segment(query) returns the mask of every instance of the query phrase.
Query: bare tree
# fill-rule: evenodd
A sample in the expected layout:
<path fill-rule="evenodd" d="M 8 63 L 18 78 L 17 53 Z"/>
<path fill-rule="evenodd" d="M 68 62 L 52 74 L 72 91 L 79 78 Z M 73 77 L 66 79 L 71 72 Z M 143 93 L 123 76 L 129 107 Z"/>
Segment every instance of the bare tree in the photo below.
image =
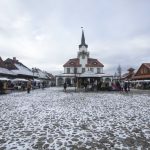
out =
<path fill-rule="evenodd" d="M 117 73 L 119 78 L 119 80 L 121 80 L 122 70 L 121 66 L 119 65 L 117 69 Z"/>

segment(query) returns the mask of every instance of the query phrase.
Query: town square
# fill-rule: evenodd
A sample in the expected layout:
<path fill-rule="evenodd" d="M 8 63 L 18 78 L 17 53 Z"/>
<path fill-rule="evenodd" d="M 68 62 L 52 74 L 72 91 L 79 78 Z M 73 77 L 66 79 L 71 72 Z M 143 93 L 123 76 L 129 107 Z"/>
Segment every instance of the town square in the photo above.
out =
<path fill-rule="evenodd" d="M 150 11 L 150 0 L 144 0 L 70 0 L 4 0 L 0 0 L 0 150 L 150 150 L 150 21 L 149 17 Z"/>
<path fill-rule="evenodd" d="M 129 93 L 115 92 L 76 92 L 72 89 L 65 93 L 62 88 L 54 87 L 32 91 L 29 95 L 25 92 L 16 93 L 0 96 L 0 143 L 1 141 L 0 150 L 20 149 L 23 150 L 37 149 L 41 150 L 45 149 L 49 150 L 62 149 L 60 150 L 97 149 L 109 149 L 113 150 L 120 149 L 149 149 L 150 145 L 150 114 L 149 116 L 150 108 L 149 109 L 150 101 L 150 94 L 146 92 L 141 94 L 134 91 Z"/>

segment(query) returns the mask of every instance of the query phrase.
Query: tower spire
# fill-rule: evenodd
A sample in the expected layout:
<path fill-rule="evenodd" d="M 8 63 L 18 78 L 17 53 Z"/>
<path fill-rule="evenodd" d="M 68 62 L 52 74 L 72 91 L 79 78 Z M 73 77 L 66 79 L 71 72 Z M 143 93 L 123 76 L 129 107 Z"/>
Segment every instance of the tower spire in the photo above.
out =
<path fill-rule="evenodd" d="M 82 32 L 81 43 L 79 46 L 80 49 L 83 45 L 84 46 L 87 48 L 89 46 L 85 43 L 85 39 L 83 27 L 80 28 L 82 28 Z"/>

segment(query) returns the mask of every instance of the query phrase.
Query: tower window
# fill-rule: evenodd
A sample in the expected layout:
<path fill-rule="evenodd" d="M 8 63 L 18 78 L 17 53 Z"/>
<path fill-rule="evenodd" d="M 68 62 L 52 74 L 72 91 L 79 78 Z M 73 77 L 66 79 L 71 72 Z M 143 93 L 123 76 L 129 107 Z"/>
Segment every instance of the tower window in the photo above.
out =
<path fill-rule="evenodd" d="M 82 58 L 83 59 L 85 59 L 85 55 L 83 53 Z"/>

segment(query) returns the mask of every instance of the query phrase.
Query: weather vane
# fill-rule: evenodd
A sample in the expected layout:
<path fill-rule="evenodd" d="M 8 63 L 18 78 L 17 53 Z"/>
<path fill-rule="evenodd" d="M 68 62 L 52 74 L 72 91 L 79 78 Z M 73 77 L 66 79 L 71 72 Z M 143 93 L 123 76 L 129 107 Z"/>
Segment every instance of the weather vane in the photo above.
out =
<path fill-rule="evenodd" d="M 83 27 L 81 27 L 81 28 L 83 32 Z"/>

